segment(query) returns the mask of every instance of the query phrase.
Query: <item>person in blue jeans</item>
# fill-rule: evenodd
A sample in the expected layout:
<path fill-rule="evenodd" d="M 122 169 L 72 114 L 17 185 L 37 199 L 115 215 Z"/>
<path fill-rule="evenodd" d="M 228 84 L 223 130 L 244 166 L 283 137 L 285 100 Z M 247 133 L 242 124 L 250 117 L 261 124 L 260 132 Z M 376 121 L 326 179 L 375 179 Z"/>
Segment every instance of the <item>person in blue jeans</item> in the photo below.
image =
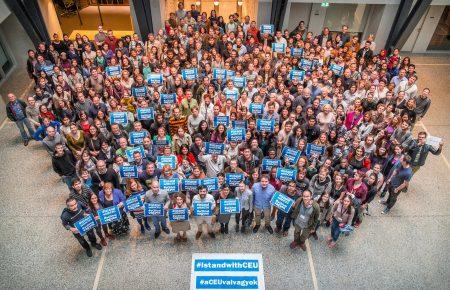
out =
<path fill-rule="evenodd" d="M 355 213 L 355 209 L 352 205 L 352 201 L 349 195 L 346 195 L 342 200 L 338 199 L 334 204 L 332 209 L 332 213 L 330 218 L 331 226 L 331 234 L 327 238 L 328 248 L 334 248 L 341 232 L 341 228 L 345 227 L 347 225 L 351 226 L 352 221 Z"/>
<path fill-rule="evenodd" d="M 23 101 L 18 99 L 13 93 L 9 93 L 8 96 L 9 101 L 6 106 L 7 117 L 12 121 L 16 123 L 17 127 L 18 127 L 25 146 L 29 145 L 29 140 L 32 139 L 35 132 L 33 126 L 27 116 L 26 112 L 26 108 L 27 104 Z M 27 127 L 28 133 L 26 132 L 25 127 Z"/>
<path fill-rule="evenodd" d="M 292 213 L 292 206 L 288 214 L 281 210 L 278 210 L 277 213 L 276 226 L 275 231 L 276 233 L 280 233 L 280 231 L 283 236 L 287 236 L 290 227 L 292 222 L 291 211 Z M 285 194 L 290 198 L 294 200 L 294 203 L 300 196 L 298 190 L 297 190 L 295 181 L 290 181 L 287 186 L 283 186 L 280 191 Z"/>
<path fill-rule="evenodd" d="M 155 231 L 154 235 L 155 239 L 159 237 L 161 233 L 161 229 L 167 234 L 171 233 L 168 227 L 167 228 L 167 223 L 165 214 L 169 208 L 170 203 L 170 199 L 167 190 L 161 190 L 159 186 L 159 181 L 153 180 L 150 187 L 150 190 L 146 192 L 144 199 L 146 203 L 160 203 L 164 205 L 164 216 L 152 216 L 152 220 L 155 227 Z"/>

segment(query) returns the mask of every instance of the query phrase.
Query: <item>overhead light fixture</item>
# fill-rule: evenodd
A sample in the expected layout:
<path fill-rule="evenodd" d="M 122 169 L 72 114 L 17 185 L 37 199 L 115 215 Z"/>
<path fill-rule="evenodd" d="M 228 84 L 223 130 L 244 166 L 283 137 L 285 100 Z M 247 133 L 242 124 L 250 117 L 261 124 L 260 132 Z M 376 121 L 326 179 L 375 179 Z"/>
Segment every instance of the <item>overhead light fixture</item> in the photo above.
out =
<path fill-rule="evenodd" d="M 201 4 L 201 2 L 200 1 L 196 1 L 195 4 L 196 6 L 200 6 Z"/>
<path fill-rule="evenodd" d="M 243 4 L 243 0 L 238 0 L 237 3 L 238 6 L 242 6 Z"/>
<path fill-rule="evenodd" d="M 219 0 L 218 2 L 217 0 L 213 2 L 214 6 L 218 6 L 219 4 Z"/>

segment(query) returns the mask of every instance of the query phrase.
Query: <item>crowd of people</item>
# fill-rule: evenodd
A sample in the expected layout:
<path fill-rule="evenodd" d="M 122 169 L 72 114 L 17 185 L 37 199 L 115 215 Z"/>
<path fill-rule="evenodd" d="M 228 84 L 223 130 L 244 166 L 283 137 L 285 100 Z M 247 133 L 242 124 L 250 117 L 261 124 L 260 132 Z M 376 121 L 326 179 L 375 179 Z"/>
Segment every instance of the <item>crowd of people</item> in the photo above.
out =
<path fill-rule="evenodd" d="M 216 233 L 228 235 L 230 218 L 235 214 L 235 232 L 258 232 L 264 218 L 264 230 L 287 237 L 290 228 L 294 227 L 294 238 L 289 247 L 306 249 L 305 242 L 310 236 L 317 240 L 318 227 L 329 227 L 328 246 L 333 249 L 341 235 L 347 235 L 360 226 L 369 211 L 369 205 L 379 194 L 381 203 L 386 204 L 383 214 L 389 213 L 401 192 L 405 192 L 414 173 L 425 164 L 428 153 L 440 154 L 443 146 L 434 147 L 426 142 L 427 134 L 421 131 L 415 139 L 411 133 L 415 123 L 425 116 L 431 103 L 429 89 L 418 90 L 417 83 L 419 78 L 409 57 L 401 57 L 398 48 L 388 52 L 382 48 L 378 54 L 373 35 L 362 41 L 343 24 L 341 32 L 331 32 L 326 26 L 318 36 L 307 30 L 302 20 L 293 31 L 275 31 L 271 25 L 258 26 L 247 16 L 241 21 L 238 14 L 230 15 L 228 24 L 212 10 L 209 16 L 194 9 L 185 10 L 181 2 L 161 30 L 141 40 L 138 34 L 117 39 L 111 30 L 105 31 L 100 25 L 94 39 L 79 35 L 73 41 L 65 34 L 61 40 L 56 33 L 50 43 L 40 43 L 35 50 L 29 50 L 27 68 L 30 77 L 35 83 L 34 92 L 22 100 L 11 93 L 7 105 L 8 118 L 17 124 L 26 147 L 31 139 L 39 141 L 49 153 L 54 170 L 68 186 L 66 204 L 61 216 L 62 224 L 81 244 L 88 256 L 92 256 L 91 246 L 100 249 L 117 236 L 129 233 L 130 218 L 136 220 L 142 234 L 154 227 L 154 238 L 173 232 L 176 242 L 185 242 L 192 222 L 196 224 L 196 240 L 204 233 L 215 239 Z M 233 214 L 221 212 L 221 200 L 239 199 L 239 212 Z M 75 224 L 91 214 L 97 225 L 83 234 Z M 100 211 L 110 208 L 119 209 L 121 217 L 111 222 L 102 221 Z M 191 218 L 167 221 L 168 212 L 175 209 L 187 209 Z M 162 204 L 163 214 L 149 216 L 141 203 Z M 195 203 L 209 203 L 210 215 L 196 215 Z M 274 194 L 292 202 L 289 207 L 283 208 L 274 202 Z M 140 206 L 130 210 L 131 199 Z"/>

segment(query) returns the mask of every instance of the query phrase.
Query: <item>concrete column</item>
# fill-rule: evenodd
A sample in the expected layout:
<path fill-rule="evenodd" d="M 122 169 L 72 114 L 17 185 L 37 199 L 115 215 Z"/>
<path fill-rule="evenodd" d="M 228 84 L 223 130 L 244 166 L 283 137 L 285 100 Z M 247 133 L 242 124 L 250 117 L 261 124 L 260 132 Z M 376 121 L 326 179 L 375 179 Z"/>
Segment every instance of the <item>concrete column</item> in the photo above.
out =
<path fill-rule="evenodd" d="M 321 3 L 313 3 L 312 6 L 311 17 L 309 23 L 308 31 L 312 31 L 314 35 L 317 35 L 321 33 L 323 28 L 325 19 L 326 13 L 327 8 L 323 7 L 321 7 Z M 331 9 L 333 8 L 328 8 Z"/>
<path fill-rule="evenodd" d="M 38 0 L 38 4 L 40 8 L 47 30 L 48 33 L 51 38 L 54 33 L 58 33 L 60 37 L 61 40 L 62 38 L 62 34 L 63 34 L 58 18 L 53 1 L 49 0 Z"/>
<path fill-rule="evenodd" d="M 429 44 L 433 36 L 442 14 L 445 8 L 445 5 L 431 5 L 426 15 L 422 26 L 418 28 L 419 30 L 419 34 L 415 42 L 414 46 L 412 50 L 413 53 L 422 53 L 426 52 Z M 422 23 L 419 22 L 418 26 Z"/>
<path fill-rule="evenodd" d="M 384 48 L 391 28 L 396 14 L 399 6 L 398 4 L 385 4 L 384 7 L 379 24 L 378 28 L 375 34 L 376 52 L 379 52 L 379 50 Z"/>

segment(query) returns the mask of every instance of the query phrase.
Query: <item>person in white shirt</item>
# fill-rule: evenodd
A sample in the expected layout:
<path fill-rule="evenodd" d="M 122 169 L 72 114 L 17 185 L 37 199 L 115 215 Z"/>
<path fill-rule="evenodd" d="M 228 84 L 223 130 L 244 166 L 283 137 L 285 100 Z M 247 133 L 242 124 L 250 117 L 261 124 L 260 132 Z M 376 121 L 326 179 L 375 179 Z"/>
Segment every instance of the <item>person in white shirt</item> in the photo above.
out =
<path fill-rule="evenodd" d="M 216 177 L 219 173 L 223 171 L 225 166 L 226 158 L 224 155 L 210 154 L 204 154 L 204 148 L 203 148 L 198 157 L 200 161 L 205 163 L 206 169 L 206 175 L 209 177 Z"/>
<path fill-rule="evenodd" d="M 286 39 L 282 36 L 282 32 L 281 31 L 277 31 L 275 37 L 274 41 L 277 43 L 284 44 L 286 48 L 287 47 L 287 43 Z"/>
<path fill-rule="evenodd" d="M 195 218 L 198 228 L 198 230 L 195 236 L 197 240 L 201 237 L 204 228 L 206 225 L 208 235 L 212 238 L 216 238 L 212 228 L 213 223 L 212 216 L 196 216 Z M 215 201 L 213 195 L 207 193 L 207 188 L 204 186 L 198 186 L 198 194 L 193 197 L 192 202 L 192 207 L 191 211 L 193 212 L 195 202 L 196 203 L 211 203 L 211 211 L 214 212 L 215 206 Z"/>
<path fill-rule="evenodd" d="M 397 95 L 399 91 L 404 91 L 405 93 L 406 100 L 417 97 L 417 93 L 418 89 L 416 84 L 417 76 L 415 75 L 411 75 L 408 80 L 401 81 L 395 88 L 394 91 Z"/>

